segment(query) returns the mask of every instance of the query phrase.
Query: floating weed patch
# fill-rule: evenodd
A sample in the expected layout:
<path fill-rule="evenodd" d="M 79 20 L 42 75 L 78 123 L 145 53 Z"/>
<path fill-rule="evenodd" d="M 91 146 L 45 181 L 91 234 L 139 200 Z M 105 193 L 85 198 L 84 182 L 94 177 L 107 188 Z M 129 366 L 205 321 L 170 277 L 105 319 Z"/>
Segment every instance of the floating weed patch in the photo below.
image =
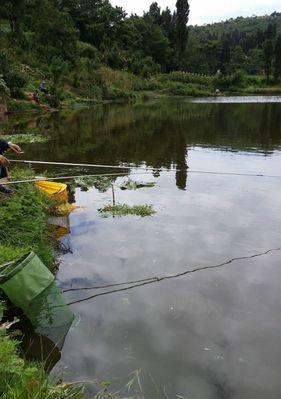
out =
<path fill-rule="evenodd" d="M 156 213 L 152 205 L 140 205 L 130 206 L 126 204 L 117 204 L 115 205 L 108 205 L 102 208 L 98 209 L 99 213 L 103 215 L 104 217 L 113 216 L 126 216 L 133 215 L 143 217 L 151 216 Z"/>
<path fill-rule="evenodd" d="M 113 182 L 113 179 L 105 177 L 89 177 L 85 176 L 80 178 L 75 179 L 74 185 L 79 188 L 83 191 L 87 191 L 94 187 L 101 192 L 106 192 L 111 186 Z M 122 190 L 134 190 L 142 188 L 153 188 L 156 183 L 154 182 L 140 182 L 129 179 L 125 182 L 120 184 L 118 187 Z"/>
<path fill-rule="evenodd" d="M 24 144 L 41 143 L 46 142 L 50 139 L 46 136 L 40 135 L 41 134 L 29 133 L 24 133 L 26 134 L 5 135 L 0 137 L 8 141 L 12 141 L 17 143 L 20 144 Z"/>
<path fill-rule="evenodd" d="M 112 179 L 111 179 L 104 177 L 83 177 L 75 179 L 75 187 L 79 188 L 83 191 L 87 191 L 92 188 L 94 187 L 101 192 L 105 192 L 111 187 L 112 183 Z"/>
<path fill-rule="evenodd" d="M 134 190 L 142 188 L 152 188 L 154 187 L 156 183 L 154 182 L 150 182 L 144 183 L 146 182 L 140 182 L 129 179 L 126 182 L 119 186 L 121 190 Z"/>

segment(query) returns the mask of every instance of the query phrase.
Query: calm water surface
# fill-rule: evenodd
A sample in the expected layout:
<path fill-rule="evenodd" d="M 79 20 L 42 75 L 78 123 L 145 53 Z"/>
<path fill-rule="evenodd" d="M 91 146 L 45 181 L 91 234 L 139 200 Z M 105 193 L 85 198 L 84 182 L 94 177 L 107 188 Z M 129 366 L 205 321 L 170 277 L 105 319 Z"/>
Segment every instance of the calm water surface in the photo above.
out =
<path fill-rule="evenodd" d="M 201 267 L 219 264 L 231 258 L 249 256 L 281 246 L 281 178 L 194 174 L 187 171 L 198 170 L 260 174 L 281 175 L 281 110 L 280 97 L 268 103 L 259 98 L 254 103 L 235 103 L 191 103 L 186 100 L 162 100 L 139 105 L 111 105 L 22 122 L 13 123 L 9 128 L 18 132 L 38 125 L 44 134 L 50 134 L 52 139 L 49 143 L 26 147 L 26 157 L 35 159 L 108 164 L 130 163 L 132 172 L 140 165 L 154 167 L 154 172 L 132 177 L 139 180 L 156 182 L 156 188 L 127 191 L 116 190 L 117 202 L 131 204 L 153 204 L 158 213 L 150 218 L 127 217 L 121 218 L 100 218 L 97 209 L 111 201 L 111 191 L 101 193 L 94 188 L 87 192 L 76 191 L 76 203 L 82 207 L 70 216 L 71 234 L 63 239 L 73 252 L 64 256 L 57 278 L 61 289 L 97 286 L 174 274 Z M 92 380 L 96 378 L 113 381 L 112 390 L 124 389 L 133 371 L 139 370 L 143 394 L 147 399 L 184 397 L 192 399 L 275 399 L 281 396 L 281 298 L 281 252 L 275 251 L 263 256 L 237 261 L 223 268 L 207 270 L 125 291 L 101 296 L 71 306 L 78 319 L 66 338 L 61 358 L 54 370 L 70 380 Z M 66 300 L 70 303 L 111 289 L 76 291 L 65 294 Z M 66 170 L 54 168 L 53 172 L 65 174 Z M 136 382 L 132 391 L 141 392 Z M 116 185 L 126 180 L 117 177 Z M 174 172 L 176 167 L 183 172 Z"/>

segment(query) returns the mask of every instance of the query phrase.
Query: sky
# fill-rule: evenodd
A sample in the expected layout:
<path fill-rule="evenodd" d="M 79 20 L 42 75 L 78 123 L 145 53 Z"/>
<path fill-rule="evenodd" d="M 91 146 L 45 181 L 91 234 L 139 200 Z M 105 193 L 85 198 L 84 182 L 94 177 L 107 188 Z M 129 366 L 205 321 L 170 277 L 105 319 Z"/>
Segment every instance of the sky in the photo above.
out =
<path fill-rule="evenodd" d="M 189 0 L 191 9 L 190 16 L 190 23 L 201 25 L 205 23 L 219 22 L 219 21 L 240 16 L 246 17 L 246 16 L 270 14 L 275 11 L 280 12 L 281 10 L 281 5 L 280 0 Z M 142 15 L 143 11 L 148 11 L 150 4 L 155 0 L 111 0 L 111 4 L 121 6 L 129 13 L 134 13 Z M 175 6 L 176 0 L 158 0 L 158 4 L 163 8 L 169 7 L 174 10 Z"/>

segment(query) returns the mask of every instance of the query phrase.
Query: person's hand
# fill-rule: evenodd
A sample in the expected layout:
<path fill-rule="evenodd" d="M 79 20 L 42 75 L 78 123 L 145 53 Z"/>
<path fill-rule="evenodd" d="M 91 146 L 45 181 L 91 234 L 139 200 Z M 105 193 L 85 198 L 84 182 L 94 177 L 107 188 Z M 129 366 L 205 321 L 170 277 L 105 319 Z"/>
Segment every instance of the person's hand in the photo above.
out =
<path fill-rule="evenodd" d="M 0 155 L 0 165 L 5 166 L 3 167 L 7 167 L 9 166 L 9 162 L 7 158 L 6 158 L 2 155 Z"/>
<path fill-rule="evenodd" d="M 18 155 L 23 154 L 23 152 L 21 148 L 21 147 L 16 144 L 9 142 L 9 148 Z"/>

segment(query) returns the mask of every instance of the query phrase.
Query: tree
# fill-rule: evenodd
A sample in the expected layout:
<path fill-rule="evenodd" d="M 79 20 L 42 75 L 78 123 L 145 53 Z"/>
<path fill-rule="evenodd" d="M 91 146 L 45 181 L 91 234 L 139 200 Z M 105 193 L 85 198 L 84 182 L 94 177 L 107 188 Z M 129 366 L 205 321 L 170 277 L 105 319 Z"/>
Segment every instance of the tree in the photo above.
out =
<path fill-rule="evenodd" d="M 245 54 L 243 51 L 242 47 L 239 45 L 240 46 L 235 46 L 233 50 L 231 52 L 231 56 L 230 69 L 231 73 L 233 73 L 237 71 L 245 68 L 245 64 L 246 58 Z"/>
<path fill-rule="evenodd" d="M 221 72 L 225 74 L 227 72 L 229 63 L 230 61 L 230 48 L 229 41 L 226 39 L 225 39 L 222 44 L 221 50 L 219 55 L 219 59 L 218 68 Z"/>
<path fill-rule="evenodd" d="M 175 39 L 175 25 L 174 23 L 172 14 L 170 9 L 167 7 L 166 9 L 162 11 L 161 18 L 161 26 L 162 26 L 164 30 L 166 35 L 170 41 L 171 44 L 174 43 Z"/>
<path fill-rule="evenodd" d="M 268 25 L 264 35 L 265 37 L 265 39 L 271 40 L 275 38 L 277 30 L 277 27 L 275 23 L 270 22 Z"/>
<path fill-rule="evenodd" d="M 16 41 L 20 38 L 21 34 L 21 29 L 22 19 L 24 15 L 25 5 L 27 1 L 23 0 L 1 0 L 0 11 L 0 15 L 9 20 L 11 31 L 13 37 Z"/>
<path fill-rule="evenodd" d="M 277 81 L 278 80 L 281 78 L 281 34 L 279 34 L 276 41 L 274 52 L 274 77 Z"/>
<path fill-rule="evenodd" d="M 144 14 L 145 17 L 151 17 L 155 23 L 159 24 L 160 26 L 161 22 L 161 10 L 157 2 L 153 2 L 150 6 L 148 13 Z"/>
<path fill-rule="evenodd" d="M 190 7 L 189 6 L 188 0 L 177 0 L 176 7 L 176 43 L 177 47 L 178 65 L 180 67 L 182 61 L 183 55 L 186 49 L 188 37 L 188 29 L 187 25 L 189 18 Z"/>
<path fill-rule="evenodd" d="M 260 74 L 263 68 L 264 61 L 263 60 L 263 52 L 262 50 L 258 48 L 253 48 L 255 49 L 250 50 L 246 62 L 246 69 L 248 73 L 253 75 Z"/>
<path fill-rule="evenodd" d="M 72 63 L 76 61 L 78 32 L 75 28 L 72 18 L 66 10 L 60 10 L 56 0 L 29 0 L 29 4 L 26 8 L 26 16 L 24 20 L 25 28 L 29 31 L 33 33 L 33 49 L 40 55 L 40 59 L 48 64 L 52 61 L 53 57 L 58 57 L 65 61 Z"/>
<path fill-rule="evenodd" d="M 274 52 L 273 43 L 271 40 L 266 40 L 264 44 L 263 50 L 264 52 L 264 59 L 265 65 L 264 63 L 266 77 L 267 79 L 267 83 L 269 83 L 270 75 L 272 71 L 272 64 Z"/>

